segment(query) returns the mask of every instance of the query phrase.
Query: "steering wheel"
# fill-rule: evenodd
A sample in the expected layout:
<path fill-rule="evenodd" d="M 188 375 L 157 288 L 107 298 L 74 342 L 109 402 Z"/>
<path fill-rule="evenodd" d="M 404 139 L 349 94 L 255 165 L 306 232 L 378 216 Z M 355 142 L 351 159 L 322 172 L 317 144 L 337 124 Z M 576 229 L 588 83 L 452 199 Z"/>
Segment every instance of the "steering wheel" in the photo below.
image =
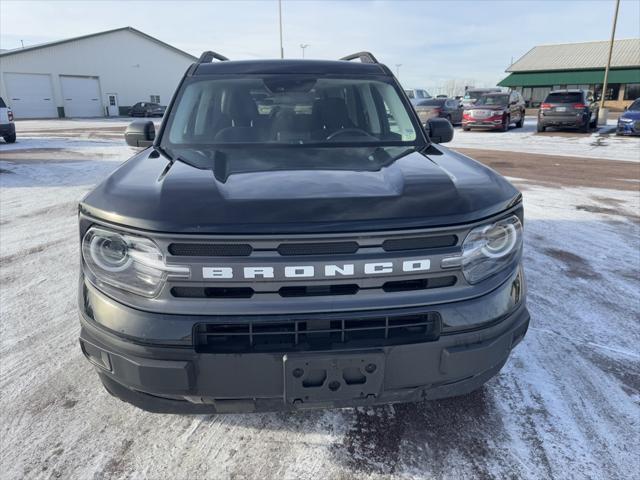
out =
<path fill-rule="evenodd" d="M 376 137 L 361 129 L 355 128 L 345 128 L 347 129 L 342 129 L 335 132 L 326 137 L 326 140 L 332 140 L 337 137 L 343 135 L 347 135 L 364 136 L 372 138 L 376 138 Z"/>

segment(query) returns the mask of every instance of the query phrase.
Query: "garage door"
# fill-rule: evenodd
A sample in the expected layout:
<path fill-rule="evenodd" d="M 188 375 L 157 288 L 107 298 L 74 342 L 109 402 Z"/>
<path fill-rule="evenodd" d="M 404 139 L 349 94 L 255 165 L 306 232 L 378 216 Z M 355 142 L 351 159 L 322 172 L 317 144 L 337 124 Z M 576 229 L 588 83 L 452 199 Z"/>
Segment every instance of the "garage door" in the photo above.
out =
<path fill-rule="evenodd" d="M 56 105 L 54 100 L 51 79 L 50 75 L 40 74 L 5 73 L 4 78 L 9 101 L 7 102 L 11 107 L 14 113 L 15 118 L 19 119 L 24 118 L 47 118 L 58 117 Z"/>
<path fill-rule="evenodd" d="M 66 117 L 99 117 L 104 116 L 102 105 L 98 78 L 94 77 L 60 76 L 60 80 L 62 91 L 64 108 Z"/>

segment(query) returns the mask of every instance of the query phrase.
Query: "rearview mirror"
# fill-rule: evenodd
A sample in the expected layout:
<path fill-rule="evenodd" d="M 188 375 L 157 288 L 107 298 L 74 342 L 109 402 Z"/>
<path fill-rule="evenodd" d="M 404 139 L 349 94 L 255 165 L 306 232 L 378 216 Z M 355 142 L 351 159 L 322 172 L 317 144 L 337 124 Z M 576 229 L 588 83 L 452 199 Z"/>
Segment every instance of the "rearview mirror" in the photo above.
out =
<path fill-rule="evenodd" d="M 441 118 L 434 118 L 429 120 L 425 126 L 426 132 L 432 142 L 437 144 L 449 142 L 453 139 L 454 131 L 452 124 L 447 119 Z"/>
<path fill-rule="evenodd" d="M 152 145 L 155 138 L 155 127 L 152 121 L 134 121 L 127 127 L 124 135 L 127 145 L 135 147 L 148 147 Z"/>

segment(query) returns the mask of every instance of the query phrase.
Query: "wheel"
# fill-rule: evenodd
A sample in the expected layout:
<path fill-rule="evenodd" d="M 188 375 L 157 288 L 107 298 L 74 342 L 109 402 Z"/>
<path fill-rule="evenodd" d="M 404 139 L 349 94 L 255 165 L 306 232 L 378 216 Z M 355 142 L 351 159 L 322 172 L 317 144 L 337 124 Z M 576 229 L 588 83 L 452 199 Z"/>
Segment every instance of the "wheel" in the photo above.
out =
<path fill-rule="evenodd" d="M 524 124 L 525 115 L 525 111 L 521 111 L 520 118 L 518 122 L 516 122 L 516 128 L 522 128 Z"/>
<path fill-rule="evenodd" d="M 588 120 L 580 127 L 580 131 L 584 133 L 589 133 L 590 131 L 590 123 Z"/>
<path fill-rule="evenodd" d="M 9 135 L 3 137 L 6 143 L 15 143 L 16 139 L 16 133 Z"/>
<path fill-rule="evenodd" d="M 504 132 L 508 131 L 510 123 L 510 115 L 507 115 L 503 121 L 502 128 L 501 126 L 501 131 Z"/>
<path fill-rule="evenodd" d="M 545 132 L 546 128 L 546 127 L 539 122 L 538 121 L 537 128 L 537 132 L 540 133 Z"/>

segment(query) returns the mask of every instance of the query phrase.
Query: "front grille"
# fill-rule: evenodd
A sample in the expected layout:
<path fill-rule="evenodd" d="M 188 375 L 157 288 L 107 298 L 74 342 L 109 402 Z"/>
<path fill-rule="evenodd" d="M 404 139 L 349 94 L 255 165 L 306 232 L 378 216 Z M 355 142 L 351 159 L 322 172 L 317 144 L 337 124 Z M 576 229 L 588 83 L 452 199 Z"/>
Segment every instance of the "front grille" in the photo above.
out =
<path fill-rule="evenodd" d="M 397 251 L 423 249 L 427 249 L 449 247 L 456 245 L 458 238 L 454 235 L 447 235 L 443 236 L 417 237 L 402 239 L 391 239 L 383 242 L 382 246 L 385 251 Z"/>
<path fill-rule="evenodd" d="M 252 287 L 218 287 L 174 286 L 171 290 L 172 296 L 178 298 L 197 298 L 242 299 L 251 298 L 255 295 L 273 294 L 273 291 L 257 292 Z M 286 286 L 279 288 L 276 292 L 282 297 L 309 297 L 320 296 L 353 295 L 361 290 L 358 284 L 326 284 L 324 285 L 301 285 Z M 457 277 L 453 275 L 385 282 L 382 286 L 383 292 L 397 292 L 440 288 L 454 286 L 457 281 Z"/>
<path fill-rule="evenodd" d="M 455 285 L 457 280 L 456 276 L 446 276 L 442 277 L 436 277 L 421 279 L 416 279 L 386 282 L 382 288 L 385 292 L 393 292 L 408 291 L 428 289 L 448 287 Z"/>
<path fill-rule="evenodd" d="M 310 255 L 348 254 L 358 252 L 359 246 L 357 242 L 329 242 L 327 243 L 289 243 L 281 244 L 278 248 L 278 254 L 285 256 Z"/>
<path fill-rule="evenodd" d="M 273 322 L 253 321 L 234 323 L 204 323 L 196 325 L 194 329 L 194 345 L 199 353 L 281 352 L 303 350 L 317 350 L 338 349 L 356 347 L 361 348 L 400 344 L 418 343 L 437 340 L 440 334 L 441 322 L 439 314 L 435 312 L 421 314 L 373 317 L 338 320 L 325 319 L 309 320 L 290 320 Z"/>
<path fill-rule="evenodd" d="M 195 243 L 173 243 L 169 245 L 168 250 L 171 255 L 180 256 L 209 257 L 244 256 L 250 256 L 253 250 L 250 244 L 237 244 Z"/>
<path fill-rule="evenodd" d="M 182 287 L 178 286 L 172 288 L 171 291 L 172 296 L 179 298 L 217 298 L 242 299 L 251 298 L 254 293 L 254 289 L 247 287 Z"/>

